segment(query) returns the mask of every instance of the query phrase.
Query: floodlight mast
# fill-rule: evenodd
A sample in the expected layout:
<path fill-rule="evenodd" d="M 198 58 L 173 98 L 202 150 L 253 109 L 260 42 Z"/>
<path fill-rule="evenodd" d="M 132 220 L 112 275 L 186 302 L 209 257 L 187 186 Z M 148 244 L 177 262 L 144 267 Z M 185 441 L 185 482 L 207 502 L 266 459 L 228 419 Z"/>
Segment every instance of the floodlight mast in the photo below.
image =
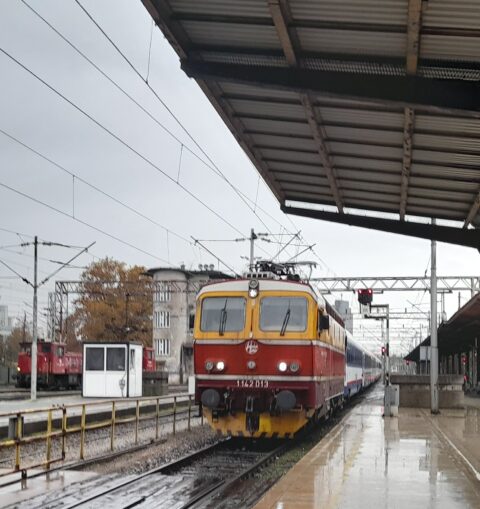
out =
<path fill-rule="evenodd" d="M 438 346 L 437 323 L 437 286 L 436 263 L 436 240 L 431 240 L 431 296 L 431 326 L 430 337 L 431 341 L 430 370 L 431 414 L 439 414 L 438 374 Z M 432 225 L 435 225 L 436 220 L 432 218 Z"/>

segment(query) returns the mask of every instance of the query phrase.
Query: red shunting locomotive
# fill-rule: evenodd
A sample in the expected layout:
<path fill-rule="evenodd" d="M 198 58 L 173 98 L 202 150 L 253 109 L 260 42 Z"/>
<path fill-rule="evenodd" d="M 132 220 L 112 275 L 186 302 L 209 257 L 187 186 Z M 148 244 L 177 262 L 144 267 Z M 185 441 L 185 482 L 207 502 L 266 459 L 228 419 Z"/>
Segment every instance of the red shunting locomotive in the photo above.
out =
<path fill-rule="evenodd" d="M 37 347 L 37 382 L 39 387 L 46 388 L 80 388 L 82 379 L 82 353 L 66 352 L 66 345 L 61 343 L 42 342 L 38 342 Z M 31 377 L 31 349 L 32 345 L 29 341 L 28 343 L 21 343 L 21 351 L 18 356 L 17 375 L 17 387 L 30 387 Z"/>

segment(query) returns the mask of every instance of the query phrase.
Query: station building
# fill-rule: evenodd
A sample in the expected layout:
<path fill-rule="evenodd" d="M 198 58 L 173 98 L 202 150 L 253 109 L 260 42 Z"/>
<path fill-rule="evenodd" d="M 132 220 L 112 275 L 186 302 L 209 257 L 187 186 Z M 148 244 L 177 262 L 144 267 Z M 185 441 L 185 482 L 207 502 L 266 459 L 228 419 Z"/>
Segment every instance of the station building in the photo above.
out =
<path fill-rule="evenodd" d="M 480 293 L 473 297 L 448 320 L 443 322 L 438 329 L 439 374 L 450 375 L 462 375 L 464 379 L 464 386 L 466 390 L 472 390 L 478 392 L 480 388 L 479 383 L 479 363 L 478 350 L 480 339 L 479 319 L 480 315 Z M 407 361 L 416 363 L 417 374 L 429 374 L 429 359 L 430 337 L 428 337 L 415 348 L 404 358 Z"/>
<path fill-rule="evenodd" d="M 184 265 L 178 268 L 153 268 L 146 272 L 153 278 L 156 284 L 153 294 L 153 345 L 158 370 L 167 371 L 169 383 L 185 383 L 189 375 L 193 374 L 193 335 L 196 295 L 201 287 L 212 280 L 231 279 L 229 275 L 214 269 L 213 265 L 201 265 L 195 270 L 187 270 Z"/>

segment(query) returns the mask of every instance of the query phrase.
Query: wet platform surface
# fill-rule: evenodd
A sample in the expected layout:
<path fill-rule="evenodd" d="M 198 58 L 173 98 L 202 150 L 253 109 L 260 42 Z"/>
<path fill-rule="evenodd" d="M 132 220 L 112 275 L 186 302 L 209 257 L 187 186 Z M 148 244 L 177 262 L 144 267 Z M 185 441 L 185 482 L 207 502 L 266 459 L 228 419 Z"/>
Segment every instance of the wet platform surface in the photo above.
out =
<path fill-rule="evenodd" d="M 423 508 L 480 508 L 480 409 L 468 407 L 463 410 L 444 410 L 440 416 L 431 416 L 429 410 L 400 408 L 398 418 L 382 419 L 383 405 L 383 386 L 377 385 L 358 406 L 272 488 L 260 500 L 254 509 L 369 508 L 406 508 L 410 509 Z"/>

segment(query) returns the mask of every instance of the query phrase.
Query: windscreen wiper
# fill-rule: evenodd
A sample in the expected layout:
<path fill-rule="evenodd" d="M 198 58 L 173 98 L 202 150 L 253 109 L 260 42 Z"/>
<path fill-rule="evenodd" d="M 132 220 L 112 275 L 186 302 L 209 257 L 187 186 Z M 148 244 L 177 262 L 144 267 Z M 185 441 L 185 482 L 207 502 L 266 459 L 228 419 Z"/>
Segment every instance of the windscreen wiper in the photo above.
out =
<path fill-rule="evenodd" d="M 227 319 L 227 313 L 226 309 L 227 305 L 227 300 L 226 298 L 224 306 L 221 311 L 219 327 L 219 334 L 220 336 L 224 335 L 225 328 Z"/>
<path fill-rule="evenodd" d="M 284 336 L 290 317 L 291 311 L 289 306 L 286 312 L 282 325 L 280 333 L 280 336 Z"/>

